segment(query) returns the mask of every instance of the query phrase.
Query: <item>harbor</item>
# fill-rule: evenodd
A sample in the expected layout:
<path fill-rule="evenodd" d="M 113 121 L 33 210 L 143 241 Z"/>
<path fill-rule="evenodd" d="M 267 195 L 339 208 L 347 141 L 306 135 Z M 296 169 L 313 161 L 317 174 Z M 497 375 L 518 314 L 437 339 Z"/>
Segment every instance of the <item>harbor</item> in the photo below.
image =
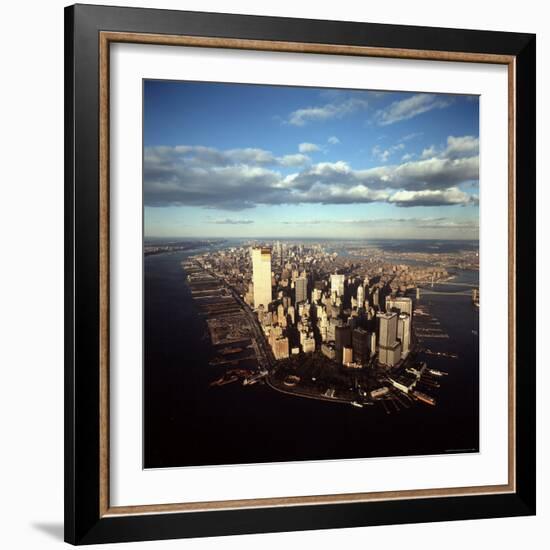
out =
<path fill-rule="evenodd" d="M 150 468 L 212 463 L 224 464 L 262 462 L 287 458 L 280 450 L 292 448 L 297 459 L 320 460 L 335 456 L 356 458 L 409 455 L 447 452 L 451 449 L 477 449 L 477 365 L 475 353 L 478 328 L 478 310 L 472 306 L 471 296 L 421 296 L 418 307 L 437 321 L 450 338 L 427 340 L 417 347 L 416 363 L 426 362 L 431 370 L 448 373 L 440 376 L 432 373 L 433 380 L 439 382 L 440 388 L 418 385 L 415 390 L 435 398 L 435 406 L 420 400 L 421 395 L 405 394 L 387 382 L 361 386 L 361 396 L 353 385 L 335 384 L 327 383 L 322 393 L 307 398 L 293 393 L 304 384 L 304 379 L 281 377 L 276 390 L 269 386 L 269 349 L 257 350 L 249 347 L 250 334 L 239 336 L 240 322 L 225 337 L 220 329 L 216 346 L 211 341 L 208 320 L 214 329 L 231 311 L 211 316 L 199 297 L 209 297 L 216 302 L 232 289 L 210 277 L 200 280 L 205 270 L 195 263 L 196 252 L 152 255 L 145 258 L 146 309 L 145 346 L 146 462 Z M 242 319 L 250 319 L 237 294 L 230 309 Z M 182 268 L 183 261 L 197 277 L 191 287 Z M 216 357 L 220 362 L 238 360 L 238 364 L 216 364 Z M 195 422 L 189 422 L 189 418 L 200 419 L 200 430 Z M 186 443 L 191 439 L 195 442 L 191 447 Z M 256 341 L 261 334 L 254 332 Z M 258 354 L 263 365 L 259 367 Z M 224 305 L 231 303 L 223 298 Z"/>
<path fill-rule="evenodd" d="M 384 369 L 377 368 L 374 359 L 366 369 L 356 372 L 336 367 L 334 363 L 318 352 L 305 359 L 301 356 L 281 362 L 275 362 L 265 343 L 265 339 L 254 313 L 219 276 L 194 258 L 180 262 L 192 297 L 201 315 L 205 318 L 212 351 L 208 364 L 212 367 L 225 368 L 225 372 L 210 382 L 209 387 L 220 387 L 236 383 L 245 386 L 264 384 L 273 390 L 297 397 L 341 404 L 347 404 L 359 409 L 375 405 L 383 408 L 386 414 L 395 413 L 419 404 L 435 406 L 438 401 L 427 392 L 439 390 L 440 385 L 435 379 L 449 373 L 426 368 L 426 363 L 414 362 L 418 350 L 427 355 L 455 358 L 457 354 L 435 351 L 422 346 L 427 340 L 450 338 L 441 328 L 439 321 L 428 312 L 427 306 L 419 306 L 414 312 L 414 345 L 408 358 L 400 363 L 390 374 Z"/>

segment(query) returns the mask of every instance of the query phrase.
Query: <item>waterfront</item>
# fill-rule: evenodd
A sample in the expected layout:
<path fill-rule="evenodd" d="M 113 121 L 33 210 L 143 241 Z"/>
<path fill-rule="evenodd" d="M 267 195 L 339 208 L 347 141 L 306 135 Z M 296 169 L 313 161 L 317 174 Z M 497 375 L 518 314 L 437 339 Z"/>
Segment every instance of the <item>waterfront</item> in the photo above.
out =
<path fill-rule="evenodd" d="M 421 298 L 419 304 L 426 307 L 450 337 L 428 342 L 431 352 L 456 352 L 457 358 L 429 355 L 424 358 L 431 368 L 447 371 L 449 375 L 439 389 L 437 407 L 417 406 L 389 415 L 381 407 L 355 408 L 348 404 L 330 403 L 286 395 L 259 383 L 251 387 L 234 384 L 217 387 L 210 387 L 212 381 L 224 374 L 226 367 L 208 365 L 212 350 L 207 334 L 205 319 L 200 316 L 181 269 L 181 262 L 193 253 L 177 252 L 154 255 L 145 258 L 144 348 L 144 397 L 145 467 L 156 467 L 390 456 L 475 451 L 478 445 L 478 310 L 472 306 L 471 298 L 461 293 L 429 294 Z M 453 281 L 476 282 L 477 272 L 463 271 Z"/>

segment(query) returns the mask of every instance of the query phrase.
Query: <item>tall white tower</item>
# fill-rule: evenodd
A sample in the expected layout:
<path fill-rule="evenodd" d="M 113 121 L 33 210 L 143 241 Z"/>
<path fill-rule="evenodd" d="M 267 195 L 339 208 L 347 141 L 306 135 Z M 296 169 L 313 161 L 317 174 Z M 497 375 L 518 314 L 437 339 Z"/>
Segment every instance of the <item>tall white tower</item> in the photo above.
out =
<path fill-rule="evenodd" d="M 344 292 L 345 274 L 332 274 L 330 277 L 331 289 L 331 293 L 336 292 L 336 296 L 343 296 Z"/>
<path fill-rule="evenodd" d="M 402 352 L 403 356 L 407 355 L 410 349 L 411 337 L 411 322 L 410 324 L 411 317 L 406 313 L 400 313 L 398 321 L 397 336 L 401 342 L 402 348 Z"/>
<path fill-rule="evenodd" d="M 254 298 L 254 308 L 257 309 L 261 304 L 267 312 L 268 307 L 272 300 L 272 288 L 271 284 L 272 280 L 271 263 L 271 249 L 266 247 L 253 247 L 252 252 L 253 284 Z"/>
<path fill-rule="evenodd" d="M 364 288 L 361 284 L 357 290 L 357 303 L 358 301 L 357 307 L 359 308 L 363 308 L 365 299 Z"/>

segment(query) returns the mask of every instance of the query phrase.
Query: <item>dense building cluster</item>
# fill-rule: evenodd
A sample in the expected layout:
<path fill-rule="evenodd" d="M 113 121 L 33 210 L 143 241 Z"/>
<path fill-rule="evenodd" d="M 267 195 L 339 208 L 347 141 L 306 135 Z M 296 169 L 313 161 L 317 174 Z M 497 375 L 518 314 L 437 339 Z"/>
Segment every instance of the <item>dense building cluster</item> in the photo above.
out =
<path fill-rule="evenodd" d="M 252 276 L 244 299 L 254 310 L 276 360 L 281 360 L 297 354 L 319 351 L 328 358 L 350 368 L 361 368 L 373 363 L 392 368 L 408 355 L 411 348 L 412 299 L 406 296 L 399 296 L 392 284 L 399 271 L 393 268 L 389 271 L 376 266 L 375 273 L 361 273 L 357 266 L 347 269 L 334 265 L 335 255 L 324 251 L 318 244 L 309 249 L 302 246 L 287 247 L 277 242 L 273 248 L 264 246 L 250 248 Z"/>

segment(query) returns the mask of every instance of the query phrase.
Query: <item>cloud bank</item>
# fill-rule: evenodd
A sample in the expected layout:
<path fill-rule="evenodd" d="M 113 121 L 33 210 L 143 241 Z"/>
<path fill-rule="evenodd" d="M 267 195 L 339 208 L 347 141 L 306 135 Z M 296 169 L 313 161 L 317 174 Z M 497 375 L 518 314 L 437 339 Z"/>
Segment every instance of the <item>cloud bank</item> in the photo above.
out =
<path fill-rule="evenodd" d="M 242 210 L 260 205 L 297 204 L 345 204 L 383 202 L 401 207 L 474 205 L 478 204 L 478 197 L 465 192 L 459 186 L 478 182 L 479 173 L 478 138 L 471 136 L 449 136 L 445 147 L 428 148 L 419 160 L 409 159 L 399 164 L 385 165 L 364 169 L 356 169 L 343 161 L 313 163 L 305 153 L 277 156 L 268 151 L 257 148 L 222 150 L 209 147 L 182 145 L 176 146 L 146 147 L 144 153 L 144 201 L 147 206 L 187 205 L 230 210 Z"/>

